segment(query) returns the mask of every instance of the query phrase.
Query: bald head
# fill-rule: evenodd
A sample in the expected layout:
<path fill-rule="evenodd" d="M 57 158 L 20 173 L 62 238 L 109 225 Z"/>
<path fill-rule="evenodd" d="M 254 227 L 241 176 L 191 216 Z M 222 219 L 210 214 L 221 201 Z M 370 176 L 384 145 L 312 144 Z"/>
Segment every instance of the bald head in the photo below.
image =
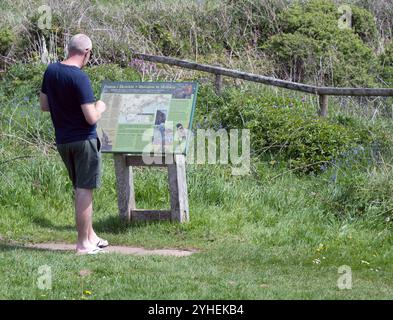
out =
<path fill-rule="evenodd" d="M 78 55 L 83 55 L 87 52 L 92 49 L 92 43 L 89 37 L 83 34 L 77 34 L 72 37 L 68 44 L 68 54 L 69 56 Z"/>

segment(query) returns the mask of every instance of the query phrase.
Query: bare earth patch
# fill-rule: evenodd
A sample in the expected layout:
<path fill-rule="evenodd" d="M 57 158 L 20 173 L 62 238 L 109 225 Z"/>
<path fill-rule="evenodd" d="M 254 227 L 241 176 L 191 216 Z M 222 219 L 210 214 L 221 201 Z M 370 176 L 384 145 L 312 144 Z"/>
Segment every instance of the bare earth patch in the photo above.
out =
<path fill-rule="evenodd" d="M 111 245 L 103 250 L 110 253 L 116 253 L 132 255 L 153 255 L 174 256 L 178 257 L 189 256 L 198 251 L 195 250 L 190 250 L 168 249 L 146 249 L 138 247 L 120 246 L 113 246 Z M 39 243 L 37 244 L 26 244 L 25 247 L 35 249 L 47 250 L 58 251 L 75 251 L 75 244 L 57 243 Z"/>

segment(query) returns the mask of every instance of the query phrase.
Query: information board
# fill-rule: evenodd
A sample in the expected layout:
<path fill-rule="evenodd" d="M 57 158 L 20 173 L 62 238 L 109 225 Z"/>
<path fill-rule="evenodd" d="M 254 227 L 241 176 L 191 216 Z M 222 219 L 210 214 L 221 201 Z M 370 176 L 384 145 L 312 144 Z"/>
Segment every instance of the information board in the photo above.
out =
<path fill-rule="evenodd" d="M 103 152 L 115 152 L 135 154 L 150 153 L 160 154 L 169 153 L 186 154 L 188 142 L 190 135 L 188 134 L 192 124 L 198 86 L 196 82 L 102 82 L 101 100 L 107 104 L 107 109 L 98 123 L 97 132 L 100 138 Z"/>

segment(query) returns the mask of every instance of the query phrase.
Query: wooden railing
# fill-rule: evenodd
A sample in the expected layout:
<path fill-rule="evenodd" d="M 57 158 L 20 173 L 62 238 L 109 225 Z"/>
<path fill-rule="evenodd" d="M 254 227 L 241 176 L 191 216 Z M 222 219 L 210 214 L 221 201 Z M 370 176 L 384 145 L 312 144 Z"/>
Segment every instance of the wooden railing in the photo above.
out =
<path fill-rule="evenodd" d="M 323 117 L 327 115 L 328 105 L 328 96 L 393 96 L 393 89 L 385 88 L 348 88 L 326 87 L 321 87 L 282 80 L 250 73 L 209 65 L 196 63 L 169 57 L 152 55 L 139 53 L 132 53 L 135 58 L 152 62 L 178 66 L 183 68 L 206 72 L 215 74 L 216 78 L 215 81 L 216 91 L 219 95 L 222 90 L 222 77 L 224 76 L 241 79 L 245 80 L 283 88 L 317 95 L 319 96 L 319 103 L 320 107 L 319 111 L 319 115 Z"/>

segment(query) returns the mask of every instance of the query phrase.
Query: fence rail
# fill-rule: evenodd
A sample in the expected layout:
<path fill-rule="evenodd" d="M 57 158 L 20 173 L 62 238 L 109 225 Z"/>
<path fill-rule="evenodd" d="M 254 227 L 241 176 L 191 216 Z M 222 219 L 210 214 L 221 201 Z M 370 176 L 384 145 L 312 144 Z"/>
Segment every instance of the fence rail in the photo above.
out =
<path fill-rule="evenodd" d="M 236 70 L 193 62 L 169 57 L 152 55 L 139 53 L 134 53 L 133 56 L 139 59 L 162 64 L 172 65 L 184 68 L 194 70 L 215 74 L 216 78 L 215 82 L 217 94 L 220 94 L 222 89 L 222 77 L 225 76 L 264 84 L 307 93 L 318 95 L 320 108 L 319 113 L 320 116 L 326 116 L 328 107 L 328 96 L 393 96 L 393 89 L 385 88 L 348 88 L 326 87 L 321 87 L 294 82 L 282 80 L 274 78 Z"/>

